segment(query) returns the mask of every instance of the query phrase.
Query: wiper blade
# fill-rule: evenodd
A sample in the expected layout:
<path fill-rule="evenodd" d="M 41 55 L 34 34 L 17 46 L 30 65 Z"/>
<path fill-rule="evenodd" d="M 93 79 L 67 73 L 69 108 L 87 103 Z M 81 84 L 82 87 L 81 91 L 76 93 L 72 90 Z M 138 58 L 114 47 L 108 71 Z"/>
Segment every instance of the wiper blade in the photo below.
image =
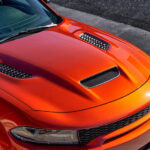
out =
<path fill-rule="evenodd" d="M 42 30 L 47 29 L 51 27 L 57 26 L 57 24 L 52 24 L 54 23 L 48 25 L 35 27 L 34 28 L 30 28 L 28 29 L 17 33 L 9 36 L 1 40 L 0 39 L 0 43 L 6 42 L 7 41 L 18 36 L 28 33 L 32 33 L 30 34 L 38 32 Z"/>

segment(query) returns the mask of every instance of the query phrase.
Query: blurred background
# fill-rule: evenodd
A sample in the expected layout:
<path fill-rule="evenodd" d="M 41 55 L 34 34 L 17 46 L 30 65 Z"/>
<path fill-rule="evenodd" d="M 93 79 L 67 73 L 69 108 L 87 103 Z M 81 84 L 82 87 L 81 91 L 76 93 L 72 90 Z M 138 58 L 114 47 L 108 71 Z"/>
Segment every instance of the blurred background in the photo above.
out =
<path fill-rule="evenodd" d="M 150 55 L 150 1 L 148 0 L 52 0 L 49 4 L 56 12 L 62 15 L 85 23 L 96 27 L 111 33 L 124 39 L 135 45 L 145 52 Z"/>

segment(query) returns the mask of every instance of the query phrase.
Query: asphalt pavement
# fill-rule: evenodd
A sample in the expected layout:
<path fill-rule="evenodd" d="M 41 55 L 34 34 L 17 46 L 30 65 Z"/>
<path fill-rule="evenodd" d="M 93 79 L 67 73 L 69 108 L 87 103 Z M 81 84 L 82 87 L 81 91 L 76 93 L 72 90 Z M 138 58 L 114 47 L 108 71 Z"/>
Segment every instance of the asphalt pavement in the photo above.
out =
<path fill-rule="evenodd" d="M 124 23 L 150 31 L 150 1 L 148 0 L 50 0 L 53 2 L 60 5 L 65 7 L 74 9 L 78 10 L 92 14 L 111 20 Z"/>

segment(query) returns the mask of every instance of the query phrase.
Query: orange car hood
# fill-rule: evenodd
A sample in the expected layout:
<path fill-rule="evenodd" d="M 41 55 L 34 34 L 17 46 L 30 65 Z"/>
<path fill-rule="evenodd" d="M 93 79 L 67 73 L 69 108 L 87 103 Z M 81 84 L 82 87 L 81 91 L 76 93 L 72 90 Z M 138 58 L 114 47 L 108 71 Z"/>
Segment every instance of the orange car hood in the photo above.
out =
<path fill-rule="evenodd" d="M 134 47 L 115 37 L 100 30 L 97 31 L 81 24 L 73 21 L 70 21 L 69 25 L 64 21 L 61 25 L 32 35 L 9 42 L 0 45 L 0 55 L 1 63 L 3 63 L 24 71 L 34 76 L 28 79 L 16 79 L 0 73 L 0 88 L 4 90 L 11 95 L 34 110 L 57 112 L 68 112 L 86 109 L 111 102 L 129 94 L 144 84 L 149 77 L 149 69 L 150 63 L 146 56 Z M 81 85 L 80 81 L 86 78 L 115 66 L 120 69 L 120 76 L 104 84 L 91 88 L 87 88 Z M 110 44 L 109 50 L 105 51 L 98 48 L 79 39 L 78 36 L 82 32 L 88 32 L 106 41 Z"/>

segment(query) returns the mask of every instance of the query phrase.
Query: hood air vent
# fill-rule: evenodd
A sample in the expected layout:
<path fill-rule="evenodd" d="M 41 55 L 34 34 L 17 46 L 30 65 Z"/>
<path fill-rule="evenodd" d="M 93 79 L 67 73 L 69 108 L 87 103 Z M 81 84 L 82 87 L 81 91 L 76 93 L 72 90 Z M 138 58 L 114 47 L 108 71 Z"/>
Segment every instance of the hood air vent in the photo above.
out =
<path fill-rule="evenodd" d="M 120 74 L 120 73 L 117 67 L 116 67 L 109 69 L 105 71 L 99 73 L 83 80 L 80 82 L 81 84 L 88 88 L 96 87 L 97 86 L 105 83 L 109 81 L 115 79 L 113 78 L 117 78 Z"/>
<path fill-rule="evenodd" d="M 88 33 L 84 33 L 79 36 L 80 38 L 81 39 L 99 48 L 103 50 L 107 50 L 108 49 L 110 45 L 108 43 L 97 37 Z"/>
<path fill-rule="evenodd" d="M 4 64 L 0 64 L 0 72 L 7 75 L 12 77 L 21 79 L 30 78 L 33 76 L 17 69 L 10 66 Z"/>

